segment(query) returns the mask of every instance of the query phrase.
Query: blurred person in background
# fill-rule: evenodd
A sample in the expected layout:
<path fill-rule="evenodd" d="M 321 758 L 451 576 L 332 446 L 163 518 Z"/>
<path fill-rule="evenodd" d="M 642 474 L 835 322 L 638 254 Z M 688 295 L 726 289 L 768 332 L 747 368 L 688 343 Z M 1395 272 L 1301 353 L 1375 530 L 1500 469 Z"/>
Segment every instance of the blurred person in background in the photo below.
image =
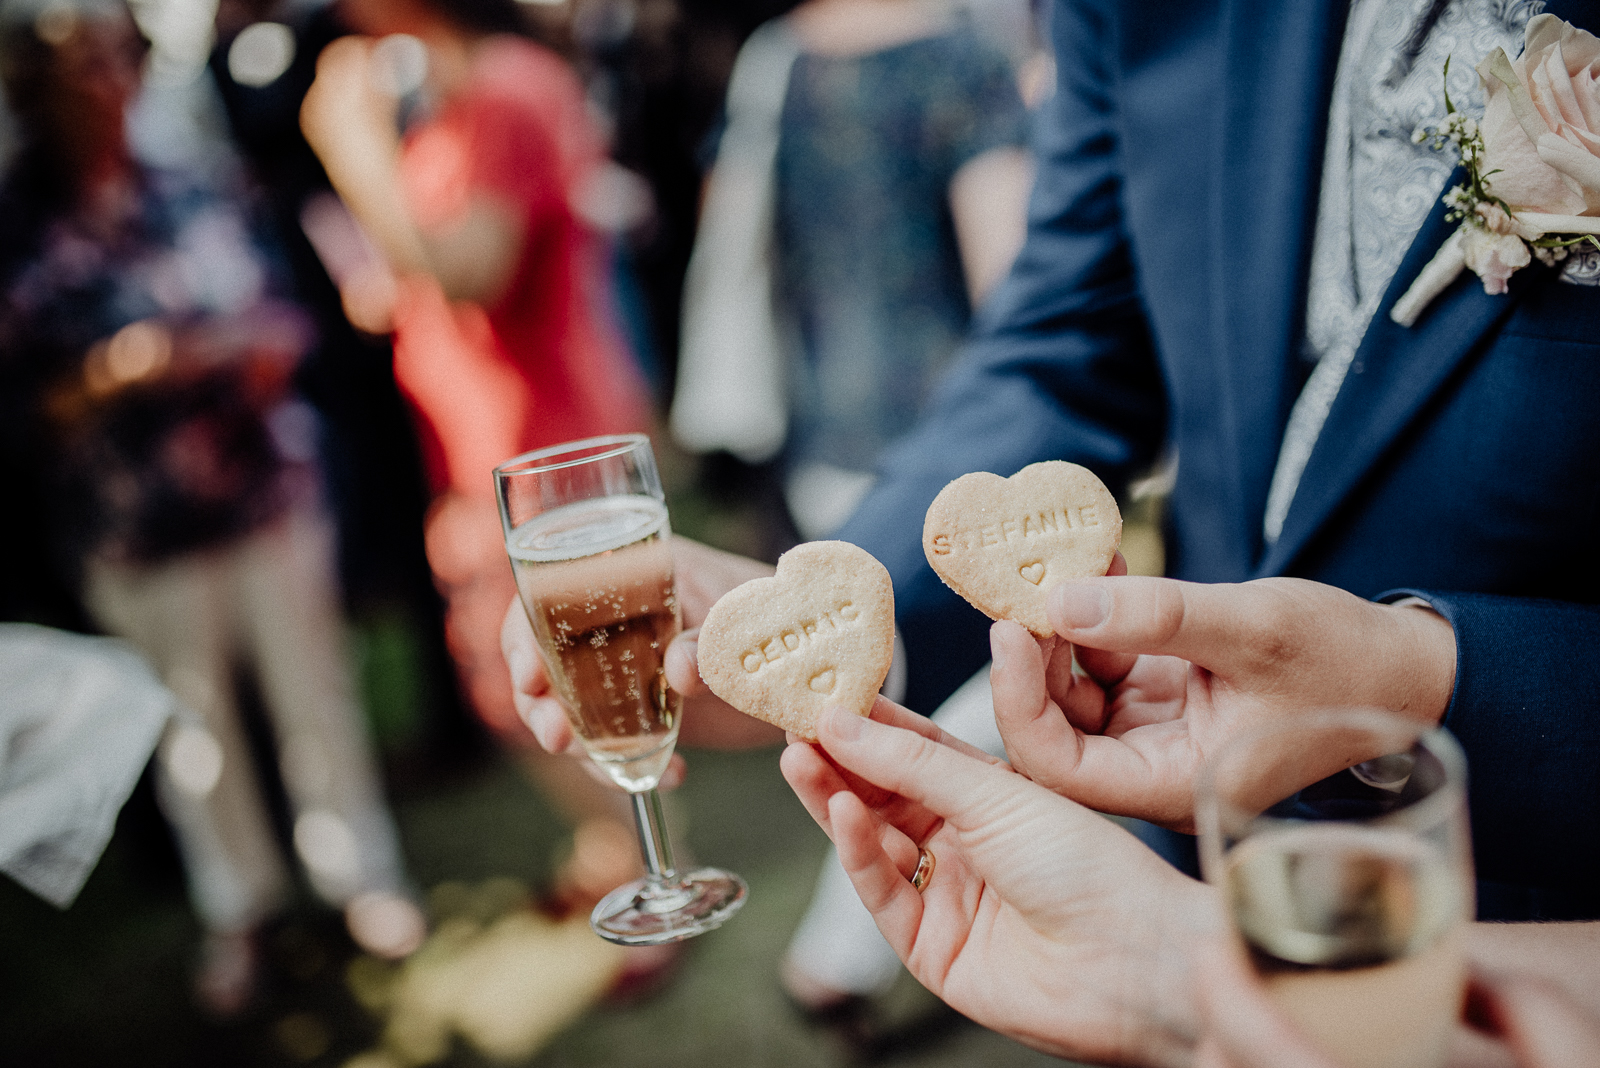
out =
<path fill-rule="evenodd" d="M 317 55 L 327 43 L 348 33 L 336 5 L 295 0 L 222 0 L 215 12 L 216 46 L 210 54 L 210 79 L 226 117 L 228 138 L 257 187 L 300 304 L 314 319 L 318 342 L 297 366 L 295 386 L 321 416 L 323 473 L 339 535 L 340 570 L 347 608 L 368 651 L 396 637 L 417 653 L 405 681 L 392 677 L 392 687 L 412 695 L 374 710 L 380 741 L 435 763 L 480 741 L 463 701 L 455 701 L 454 673 L 446 648 L 439 600 L 423 550 L 423 521 L 428 496 L 411 416 L 394 380 L 392 350 L 387 335 L 361 332 L 347 319 L 333 275 L 360 263 L 367 251 L 299 127 L 300 104 L 313 79 Z"/>
<path fill-rule="evenodd" d="M 385 956 L 404 956 L 423 938 L 423 917 L 406 895 L 403 865 L 344 654 L 332 563 L 331 530 L 321 507 L 313 412 L 289 389 L 290 374 L 311 340 L 303 313 L 277 296 L 271 260 L 241 202 L 200 185 L 192 176 L 143 166 L 131 153 L 124 128 L 146 47 L 122 0 L 7 0 L 0 8 L 0 74 L 24 142 L 0 189 L 0 346 L 5 442 L 12 466 L 36 471 L 58 564 L 76 575 L 92 620 L 143 650 L 198 722 L 170 728 L 158 751 L 157 792 L 176 833 L 195 906 L 207 933 L 196 990 L 204 1006 L 226 1016 L 247 1005 L 259 968 L 258 932 L 292 891 L 237 711 L 236 670 L 251 672 L 271 717 L 278 765 L 291 808 L 294 846 L 318 895 L 344 911 L 351 933 L 362 947 Z"/>
<path fill-rule="evenodd" d="M 1008 268 L 1022 242 L 1032 169 L 1025 147 L 1027 118 L 1012 61 L 979 33 L 970 16 L 946 0 L 811 0 L 754 33 L 741 52 L 729 89 L 726 126 L 707 186 L 701 226 L 685 286 L 684 328 L 672 427 L 676 437 L 697 452 L 723 448 L 755 463 L 782 451 L 785 500 L 802 538 L 828 537 L 866 492 L 881 449 L 911 426 L 935 380 L 964 336 L 973 310 Z"/>
<path fill-rule="evenodd" d="M 576 77 L 563 59 L 527 38 L 517 0 L 341 0 L 340 15 L 363 36 L 342 37 L 324 48 L 301 112 L 302 128 L 344 203 L 379 255 L 341 280 L 346 309 L 363 329 L 393 331 L 396 378 L 414 411 L 433 497 L 425 529 L 428 558 L 446 606 L 446 632 L 459 677 L 478 715 L 521 756 L 554 802 L 580 827 L 573 859 L 558 876 L 557 908 L 583 909 L 641 866 L 623 799 L 565 761 L 542 754 L 515 710 L 499 645 L 500 620 L 515 590 L 504 547 L 491 471 L 512 456 L 553 443 L 649 427 L 650 402 L 643 378 L 615 323 L 609 282 L 612 263 L 600 226 L 610 165 Z M 622 984 L 649 981 L 673 955 L 669 949 L 634 948 Z"/>
<path fill-rule="evenodd" d="M 323 50 L 316 80 L 302 107 L 303 128 L 338 193 L 382 257 L 344 281 L 346 307 L 363 327 L 393 330 L 397 378 L 415 413 L 434 499 L 428 521 L 428 556 L 448 604 L 451 649 L 479 714 L 497 731 L 512 736 L 524 731 L 505 692 L 497 625 L 512 588 L 493 497 L 492 467 L 514 455 L 547 444 L 648 426 L 649 406 L 642 382 L 608 315 L 604 245 L 576 206 L 604 158 L 604 145 L 585 114 L 580 85 L 560 58 L 523 37 L 515 0 L 450 3 L 419 0 L 346 0 L 341 9 L 348 24 L 385 42 L 349 35 Z M 401 91 L 420 88 L 422 114 L 401 137 Z"/>
<path fill-rule="evenodd" d="M 678 439 L 696 450 L 726 449 L 757 463 L 780 449 L 787 509 L 802 539 L 828 538 L 867 493 L 883 447 L 909 429 L 965 333 L 973 311 L 1008 269 L 1023 239 L 1032 165 L 1025 147 L 1028 118 L 1013 61 L 980 33 L 971 14 L 944 0 L 812 0 L 756 31 L 742 50 L 728 91 L 727 119 L 685 288 L 684 330 L 672 426 Z M 786 956 L 782 980 L 792 999 L 809 1015 L 859 1033 L 871 995 L 884 993 L 900 972 L 899 961 L 878 934 L 831 853 L 812 904 Z M 973 693 L 938 714 L 945 728 L 999 752 L 980 678 Z"/>

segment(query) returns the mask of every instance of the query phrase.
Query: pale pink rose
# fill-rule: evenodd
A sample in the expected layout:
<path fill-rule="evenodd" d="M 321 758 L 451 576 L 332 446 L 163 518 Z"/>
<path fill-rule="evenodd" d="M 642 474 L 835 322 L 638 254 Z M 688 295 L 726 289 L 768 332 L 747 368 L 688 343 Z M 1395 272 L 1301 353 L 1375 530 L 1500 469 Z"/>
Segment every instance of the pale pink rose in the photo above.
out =
<path fill-rule="evenodd" d="M 1475 227 L 1463 227 L 1465 265 L 1482 279 L 1486 293 L 1494 296 L 1507 292 L 1507 281 L 1514 272 L 1528 265 L 1531 259 L 1529 247 L 1522 239 L 1513 234 L 1497 234 Z"/>
<path fill-rule="evenodd" d="M 1600 76 L 1600 39 L 1551 15 L 1542 14 L 1528 22 L 1523 56 L 1510 61 L 1499 48 L 1477 67 L 1488 97 L 1481 128 L 1485 146 L 1484 172 L 1501 170 L 1488 178 L 1492 192 L 1515 210 L 1562 215 L 1600 215 Z"/>

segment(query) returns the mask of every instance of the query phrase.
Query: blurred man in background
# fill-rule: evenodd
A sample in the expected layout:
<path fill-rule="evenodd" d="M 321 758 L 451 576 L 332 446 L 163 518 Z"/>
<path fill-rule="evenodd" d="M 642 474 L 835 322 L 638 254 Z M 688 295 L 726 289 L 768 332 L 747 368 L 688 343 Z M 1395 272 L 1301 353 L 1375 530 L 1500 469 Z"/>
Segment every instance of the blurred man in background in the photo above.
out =
<path fill-rule="evenodd" d="M 304 315 L 280 297 L 269 256 L 242 204 L 184 175 L 137 163 L 124 130 L 146 46 L 121 0 L 10 0 L 0 10 L 0 73 L 25 141 L 0 190 L 0 363 L 4 376 L 6 449 L 15 457 L 31 457 L 47 512 L 23 519 L 45 525 L 62 567 L 80 579 L 84 602 L 98 625 L 140 647 L 202 724 L 174 727 L 163 741 L 157 768 L 160 800 L 177 834 L 195 904 L 208 934 L 197 986 L 202 1002 L 219 1014 L 235 1014 L 250 999 L 256 974 L 259 929 L 288 898 L 290 883 L 257 782 L 237 704 L 235 667 L 250 669 L 272 718 L 279 766 L 292 808 L 294 847 L 319 895 L 344 910 L 352 934 L 365 948 L 392 957 L 410 952 L 424 934 L 421 913 L 406 897 L 403 866 L 344 656 L 329 526 L 320 502 L 314 414 L 289 389 L 291 370 L 311 340 Z"/>

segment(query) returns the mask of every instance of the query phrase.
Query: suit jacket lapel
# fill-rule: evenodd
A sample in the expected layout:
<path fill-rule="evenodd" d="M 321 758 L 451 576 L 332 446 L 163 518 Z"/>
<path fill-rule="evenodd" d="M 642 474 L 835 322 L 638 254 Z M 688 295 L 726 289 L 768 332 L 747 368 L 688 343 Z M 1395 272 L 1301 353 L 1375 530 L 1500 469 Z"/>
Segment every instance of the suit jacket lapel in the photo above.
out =
<path fill-rule="evenodd" d="M 1256 567 L 1256 575 L 1283 574 L 1294 566 L 1295 558 L 1381 459 L 1384 452 L 1457 367 L 1472 354 L 1483 336 L 1512 313 L 1520 293 L 1544 272 L 1535 265 L 1514 275 L 1509 295 L 1489 297 L 1469 271 L 1436 300 L 1412 329 L 1400 328 L 1389 319 L 1389 310 L 1455 226 L 1444 221 L 1445 207 L 1439 203 L 1421 229 L 1375 315 L 1308 462 L 1279 539 Z M 1551 0 L 1544 9 L 1591 32 L 1600 31 L 1600 6 L 1589 0 Z M 1269 466 L 1260 484 L 1263 498 L 1272 473 Z M 1257 529 L 1261 510 L 1255 511 Z"/>
<path fill-rule="evenodd" d="M 1220 420 L 1235 467 L 1238 567 L 1245 571 L 1259 558 L 1262 542 L 1260 519 L 1281 436 L 1300 381 L 1290 379 L 1299 344 L 1329 101 L 1349 0 L 1312 0 L 1287 5 L 1276 0 L 1224 0 L 1226 75 L 1213 217 L 1218 228 L 1213 241 L 1214 339 Z"/>
<path fill-rule="evenodd" d="M 1412 328 L 1400 327 L 1389 318 L 1390 309 L 1457 224 L 1444 222 L 1445 206 L 1440 202 L 1420 230 L 1376 312 L 1320 434 L 1296 492 L 1279 539 L 1259 564 L 1258 576 L 1286 573 L 1313 536 L 1380 460 L 1384 452 L 1492 328 L 1505 319 L 1515 306 L 1518 294 L 1542 272 L 1536 264 L 1513 277 L 1510 294 L 1490 297 L 1472 272 L 1464 272 L 1449 290 L 1436 299 Z"/>

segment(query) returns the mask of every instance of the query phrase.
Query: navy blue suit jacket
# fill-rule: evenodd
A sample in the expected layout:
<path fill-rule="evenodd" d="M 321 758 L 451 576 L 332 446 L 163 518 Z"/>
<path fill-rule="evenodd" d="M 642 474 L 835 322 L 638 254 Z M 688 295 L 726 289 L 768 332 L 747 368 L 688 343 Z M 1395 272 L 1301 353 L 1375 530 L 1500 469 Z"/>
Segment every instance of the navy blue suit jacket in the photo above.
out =
<path fill-rule="evenodd" d="M 1422 591 L 1457 629 L 1459 677 L 1446 722 L 1468 751 L 1479 876 L 1589 902 L 1545 911 L 1582 915 L 1600 901 L 1600 582 L 1594 535 L 1600 475 L 1600 288 L 1569 285 L 1538 263 L 1513 276 L 1510 295 L 1489 296 L 1468 272 L 1406 330 L 1390 321 L 1388 311 L 1452 229 L 1437 208 L 1422 228 L 1375 317 L 1308 464 L 1279 541 L 1266 547 L 1260 525 L 1287 416 L 1303 381 L 1299 352 L 1329 98 L 1346 15 L 1345 0 L 1060 0 L 1053 15 L 1059 88 L 1040 116 L 1035 142 L 1040 167 L 1026 244 L 1011 275 L 984 308 L 974 338 L 917 430 L 887 455 L 879 487 L 841 533 L 882 559 L 895 579 L 898 623 L 910 655 L 912 707 L 928 711 L 987 659 L 986 620 L 945 588 L 924 562 L 919 540 L 924 509 L 948 480 L 975 469 L 1009 475 L 1032 461 L 1062 457 L 1091 467 L 1118 493 L 1169 446 L 1181 457 L 1169 508 L 1168 573 L 1208 583 L 1289 574 L 1333 584 L 1369 598 L 1400 588 Z M 1579 26 L 1600 31 L 1600 2 L 1551 2 L 1547 9 Z"/>

